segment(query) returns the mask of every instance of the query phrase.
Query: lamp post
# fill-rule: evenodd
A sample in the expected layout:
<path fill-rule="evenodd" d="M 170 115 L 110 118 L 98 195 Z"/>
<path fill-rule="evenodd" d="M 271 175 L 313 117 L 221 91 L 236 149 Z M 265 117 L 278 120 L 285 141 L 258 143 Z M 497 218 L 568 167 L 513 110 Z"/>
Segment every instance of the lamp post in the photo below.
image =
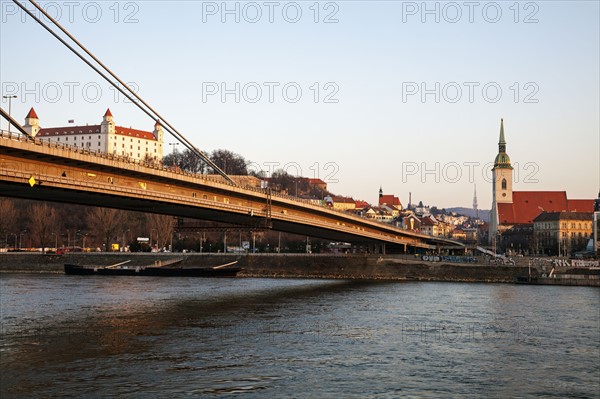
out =
<path fill-rule="evenodd" d="M 11 233 L 11 236 L 12 234 L 15 238 L 15 242 L 14 245 L 13 250 L 16 250 L 17 246 L 17 241 L 18 235 L 14 233 Z"/>
<path fill-rule="evenodd" d="M 57 233 L 51 233 L 51 235 L 55 236 L 55 246 L 54 248 L 55 252 L 56 252 L 58 248 L 57 249 L 58 235 Z"/>
<path fill-rule="evenodd" d="M 176 152 L 174 151 L 178 148 L 175 146 L 177 146 L 180 144 L 178 143 L 170 143 L 168 144 L 174 148 L 170 151 L 172 152 Z"/>
<path fill-rule="evenodd" d="M 23 231 L 19 234 L 19 251 L 21 251 L 22 247 L 22 237 L 27 231 L 25 230 Z"/>
<path fill-rule="evenodd" d="M 11 116 L 11 105 L 12 99 L 17 98 L 17 96 L 15 95 L 12 95 L 8 96 L 3 96 L 4 99 L 8 99 L 9 107 L 9 116 Z M 8 132 L 10 136 L 11 130 L 11 125 L 9 120 L 8 125 Z"/>
<path fill-rule="evenodd" d="M 152 234 L 155 230 L 156 232 L 156 246 L 158 250 L 158 229 L 151 229 L 151 233 L 150 238 L 151 243 L 150 243 L 152 247 Z"/>
<path fill-rule="evenodd" d="M 125 252 L 125 245 L 126 237 L 126 233 L 130 231 L 128 228 L 127 230 L 123 232 L 122 243 L 122 252 Z"/>

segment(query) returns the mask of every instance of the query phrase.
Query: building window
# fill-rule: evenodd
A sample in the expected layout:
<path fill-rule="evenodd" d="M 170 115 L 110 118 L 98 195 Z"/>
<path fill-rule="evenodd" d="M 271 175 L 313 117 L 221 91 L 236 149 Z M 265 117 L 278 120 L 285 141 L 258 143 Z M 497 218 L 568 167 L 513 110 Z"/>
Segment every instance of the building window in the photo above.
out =
<path fill-rule="evenodd" d="M 78 138 L 75 136 L 74 139 L 75 140 Z"/>
<path fill-rule="evenodd" d="M 506 179 L 503 179 L 502 182 L 502 189 L 505 190 L 507 189 L 507 183 Z"/>
<path fill-rule="evenodd" d="M 101 142 L 98 142 L 98 147 L 102 146 L 101 145 Z"/>

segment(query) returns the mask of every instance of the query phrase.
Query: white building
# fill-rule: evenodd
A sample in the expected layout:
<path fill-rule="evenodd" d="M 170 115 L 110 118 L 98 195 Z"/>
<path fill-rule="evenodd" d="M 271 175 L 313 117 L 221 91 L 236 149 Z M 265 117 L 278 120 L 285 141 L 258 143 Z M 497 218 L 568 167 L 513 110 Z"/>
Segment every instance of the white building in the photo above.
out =
<path fill-rule="evenodd" d="M 115 125 L 112 114 L 108 108 L 104 115 L 102 123 L 98 125 L 72 126 L 45 128 L 40 127 L 39 119 L 35 111 L 32 107 L 25 119 L 24 130 L 34 137 L 50 141 L 107 153 L 124 156 L 137 160 L 152 159 L 160 161 L 163 157 L 163 129 L 158 120 L 152 132 L 144 131 Z"/>

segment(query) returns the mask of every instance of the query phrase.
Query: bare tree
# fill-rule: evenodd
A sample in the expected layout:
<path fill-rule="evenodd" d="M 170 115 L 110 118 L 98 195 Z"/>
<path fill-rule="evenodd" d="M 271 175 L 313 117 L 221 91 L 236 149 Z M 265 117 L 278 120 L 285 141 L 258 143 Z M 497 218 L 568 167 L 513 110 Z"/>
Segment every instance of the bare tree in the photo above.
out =
<path fill-rule="evenodd" d="M 60 230 L 60 226 L 58 226 L 58 215 L 55 208 L 45 203 L 41 204 L 36 204 L 31 206 L 29 212 L 29 230 L 34 243 L 40 246 L 44 252 L 47 243 L 49 242 L 51 234 L 56 234 Z"/>
<path fill-rule="evenodd" d="M 151 214 L 147 215 L 148 224 L 152 232 L 156 231 L 157 243 L 159 248 L 166 247 L 167 244 L 171 239 L 175 226 L 175 217 L 167 215 Z M 152 243 L 152 234 L 150 240 Z"/>
<path fill-rule="evenodd" d="M 106 251 L 110 250 L 111 239 L 116 235 L 124 220 L 125 213 L 119 210 L 107 208 L 92 208 L 87 215 L 88 228 L 101 238 L 105 246 Z"/>
<path fill-rule="evenodd" d="M 2 198 L 0 201 L 0 237 L 4 237 L 8 243 L 8 234 L 14 234 L 13 230 L 15 229 L 19 215 L 19 210 L 14 206 L 14 201 L 10 199 Z"/>

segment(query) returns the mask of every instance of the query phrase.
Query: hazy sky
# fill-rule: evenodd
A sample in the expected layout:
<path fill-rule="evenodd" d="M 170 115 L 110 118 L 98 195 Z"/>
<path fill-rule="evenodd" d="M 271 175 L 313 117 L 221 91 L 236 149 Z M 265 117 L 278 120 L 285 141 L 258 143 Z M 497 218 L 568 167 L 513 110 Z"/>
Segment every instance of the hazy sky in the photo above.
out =
<path fill-rule="evenodd" d="M 239 153 L 264 170 L 286 167 L 289 173 L 325 179 L 332 191 L 375 203 L 380 184 L 387 194 L 396 194 L 406 205 L 410 191 L 414 200 L 442 207 L 471 206 L 476 182 L 480 210 L 491 206 L 491 183 L 487 171 L 496 154 L 500 120 L 504 117 L 508 151 L 516 171 L 515 190 L 567 190 L 569 198 L 595 198 L 600 187 L 599 64 L 600 10 L 598 1 L 467 2 L 336 1 L 332 2 L 233 2 L 167 1 L 99 2 L 39 2 L 121 78 L 136 85 L 140 94 L 183 134 L 206 152 L 222 147 Z M 30 18 L 21 15 L 11 1 L 1 0 L 0 63 L 1 95 L 18 95 L 12 103 L 12 113 L 20 122 L 33 105 L 43 127 L 60 126 L 73 118 L 77 124 L 98 124 L 109 106 L 118 125 L 152 130 L 153 123 Z"/>

